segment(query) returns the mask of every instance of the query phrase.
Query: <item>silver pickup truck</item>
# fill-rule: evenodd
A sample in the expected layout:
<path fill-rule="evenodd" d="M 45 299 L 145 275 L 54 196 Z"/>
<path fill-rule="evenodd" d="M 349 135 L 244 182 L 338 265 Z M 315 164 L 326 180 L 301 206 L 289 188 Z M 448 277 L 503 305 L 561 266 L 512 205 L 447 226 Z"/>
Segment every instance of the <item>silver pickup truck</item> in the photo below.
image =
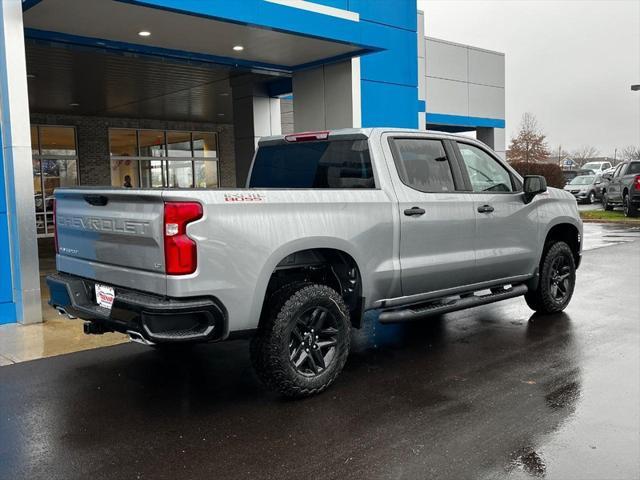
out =
<path fill-rule="evenodd" d="M 85 333 L 124 332 L 135 340 L 159 349 L 178 342 L 216 341 L 251 336 L 251 356 L 258 375 L 266 385 L 288 396 L 306 396 L 322 391 L 332 383 L 343 368 L 350 349 L 350 328 L 360 328 L 364 312 L 376 310 L 379 323 L 412 321 L 523 295 L 530 308 L 542 313 L 560 312 L 570 303 L 581 256 L 582 225 L 573 195 L 547 186 L 544 177 L 521 177 L 482 143 L 472 139 L 434 132 L 378 128 L 312 132 L 261 139 L 245 188 L 208 190 L 92 188 L 63 188 L 55 191 L 57 273 L 47 278 L 51 305 L 61 313 L 86 320 Z"/>

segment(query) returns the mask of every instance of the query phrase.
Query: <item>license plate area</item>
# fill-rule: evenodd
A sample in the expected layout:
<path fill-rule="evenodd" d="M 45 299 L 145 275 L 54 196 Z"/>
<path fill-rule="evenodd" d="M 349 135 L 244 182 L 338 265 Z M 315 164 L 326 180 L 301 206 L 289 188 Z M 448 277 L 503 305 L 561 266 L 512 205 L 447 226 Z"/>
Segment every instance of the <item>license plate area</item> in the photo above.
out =
<path fill-rule="evenodd" d="M 109 286 L 96 283 L 94 286 L 96 303 L 99 306 L 106 309 L 111 310 L 112 308 L 115 296 L 115 292 L 114 287 Z"/>

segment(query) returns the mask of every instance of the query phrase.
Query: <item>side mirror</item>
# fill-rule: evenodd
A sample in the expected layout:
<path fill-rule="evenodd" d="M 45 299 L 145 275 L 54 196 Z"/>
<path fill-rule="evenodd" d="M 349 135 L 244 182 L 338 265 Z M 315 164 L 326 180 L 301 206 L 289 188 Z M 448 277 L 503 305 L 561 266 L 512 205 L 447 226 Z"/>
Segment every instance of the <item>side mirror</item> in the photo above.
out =
<path fill-rule="evenodd" d="M 547 185 L 545 177 L 536 175 L 527 175 L 524 179 L 524 199 L 525 203 L 530 203 L 536 195 L 543 193 L 547 191 Z"/>

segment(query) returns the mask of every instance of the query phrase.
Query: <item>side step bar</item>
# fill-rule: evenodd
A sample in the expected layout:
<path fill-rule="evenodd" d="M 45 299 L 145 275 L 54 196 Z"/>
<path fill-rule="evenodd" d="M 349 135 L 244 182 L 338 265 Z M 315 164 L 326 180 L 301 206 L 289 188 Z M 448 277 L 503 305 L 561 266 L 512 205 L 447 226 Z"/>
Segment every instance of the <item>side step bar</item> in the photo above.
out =
<path fill-rule="evenodd" d="M 470 308 L 495 302 L 524 295 L 528 290 L 527 285 L 521 284 L 510 288 L 500 292 L 483 295 L 481 296 L 473 295 L 449 301 L 445 303 L 435 301 L 428 304 L 416 305 L 403 309 L 390 310 L 382 312 L 379 317 L 379 322 L 384 324 L 391 323 L 395 323 L 422 319 L 432 316 Z"/>

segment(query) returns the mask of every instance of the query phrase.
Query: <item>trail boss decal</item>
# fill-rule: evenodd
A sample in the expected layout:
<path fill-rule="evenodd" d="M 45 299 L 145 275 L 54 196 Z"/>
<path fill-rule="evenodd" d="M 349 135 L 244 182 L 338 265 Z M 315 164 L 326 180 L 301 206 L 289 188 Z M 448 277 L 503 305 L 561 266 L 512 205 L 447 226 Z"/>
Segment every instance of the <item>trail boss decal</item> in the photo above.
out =
<path fill-rule="evenodd" d="M 265 200 L 265 196 L 261 194 L 255 193 L 224 193 L 224 201 L 227 202 L 262 202 Z"/>

